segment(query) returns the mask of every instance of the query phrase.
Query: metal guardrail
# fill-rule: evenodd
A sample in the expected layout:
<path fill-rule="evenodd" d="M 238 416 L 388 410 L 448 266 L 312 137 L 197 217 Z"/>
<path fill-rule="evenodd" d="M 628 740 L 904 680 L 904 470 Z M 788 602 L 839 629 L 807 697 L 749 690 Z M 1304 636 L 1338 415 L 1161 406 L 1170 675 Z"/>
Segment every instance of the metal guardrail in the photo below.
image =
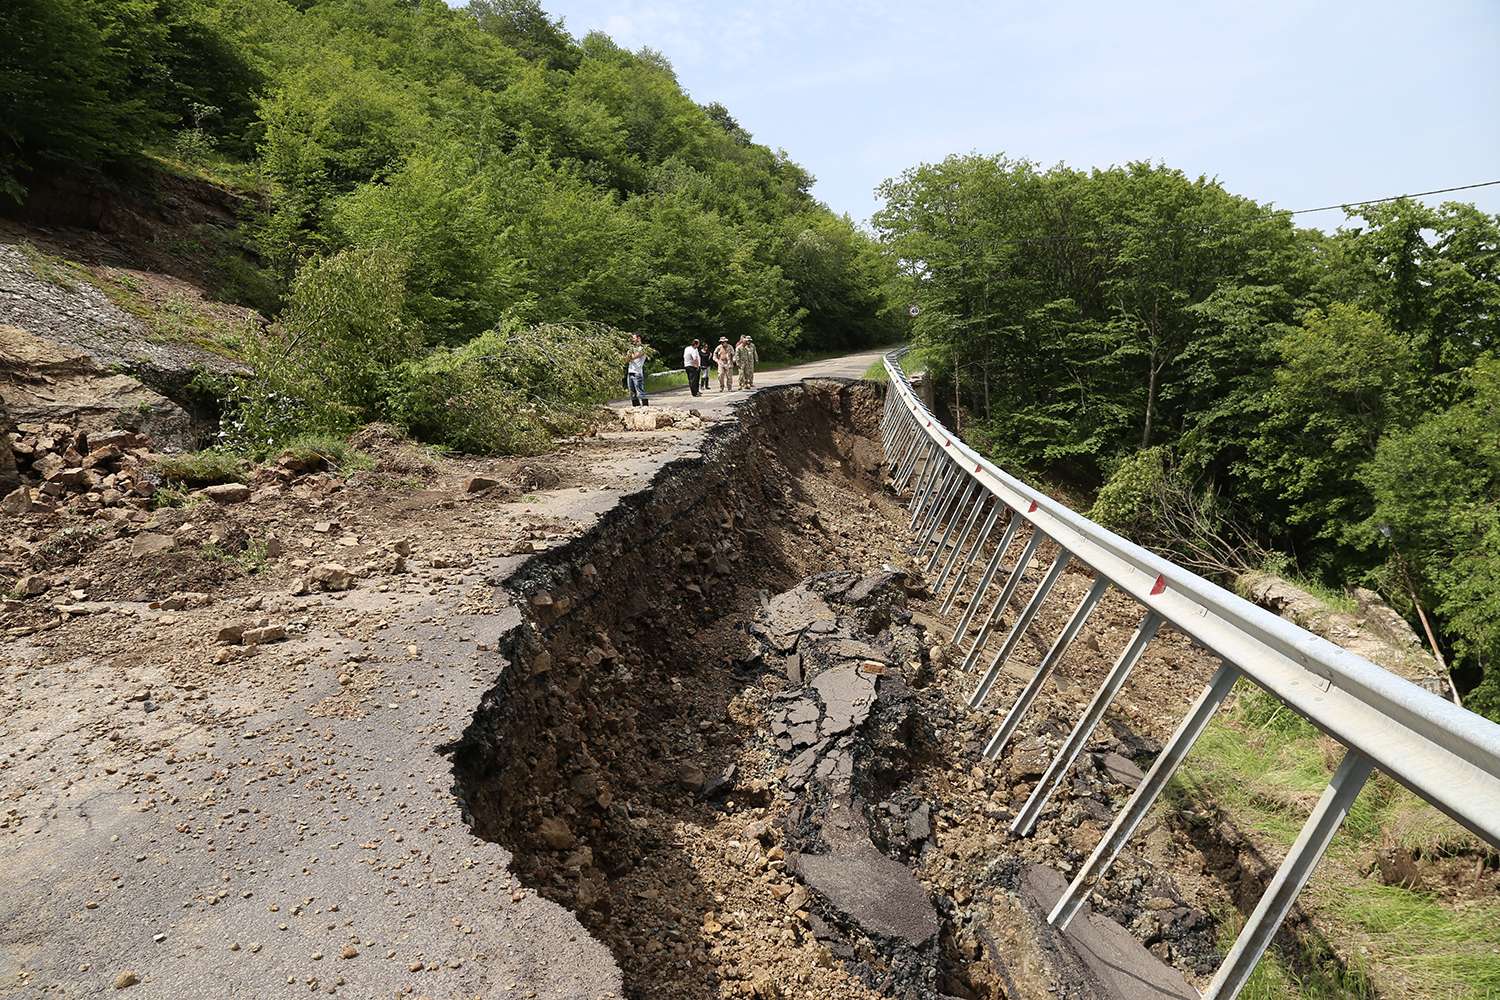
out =
<path fill-rule="evenodd" d="M 1144 608 L 1142 622 L 1012 824 L 1012 832 L 1027 836 L 1158 628 L 1165 622 L 1219 656 L 1223 664 L 1189 711 L 1147 775 L 1048 917 L 1063 930 L 1079 910 L 1089 885 L 1107 870 L 1241 675 L 1248 678 L 1348 748 L 1346 755 L 1204 997 L 1225 1000 L 1237 997 L 1375 766 L 1488 842 L 1500 847 L 1500 727 L 1254 605 L 1095 524 L 1004 473 L 959 441 L 918 399 L 899 364 L 900 350 L 884 359 L 891 385 L 885 403 L 881 433 L 898 492 L 911 488 L 911 524 L 929 573 L 943 564 L 933 591 L 950 611 L 1006 510 L 1012 515 L 989 554 L 952 639 L 958 645 L 980 615 L 983 620 L 961 666 L 974 669 L 1043 539 L 1051 539 L 1061 550 L 986 668 L 968 702 L 975 709 L 983 702 L 1027 627 L 1071 560 L 1093 569 L 1096 582 L 1065 625 L 984 751 L 991 760 L 999 755 L 1042 690 L 1042 686 L 1109 586 L 1117 587 Z M 1031 532 L 992 605 L 984 612 L 985 600 L 1022 527 Z"/>

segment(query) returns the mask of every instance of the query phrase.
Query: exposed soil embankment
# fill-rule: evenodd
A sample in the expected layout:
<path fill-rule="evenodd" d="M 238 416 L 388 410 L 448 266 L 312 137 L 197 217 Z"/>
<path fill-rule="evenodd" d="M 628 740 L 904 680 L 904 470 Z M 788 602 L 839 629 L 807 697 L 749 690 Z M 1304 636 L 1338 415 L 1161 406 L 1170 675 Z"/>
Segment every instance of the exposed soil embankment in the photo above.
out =
<path fill-rule="evenodd" d="M 884 488 L 878 439 L 879 389 L 868 383 L 814 383 L 758 396 L 735 423 L 707 434 L 700 453 L 664 468 L 652 491 L 628 500 L 588 535 L 527 566 L 504 585 L 524 595 L 528 622 L 510 636 L 509 669 L 453 748 L 456 785 L 475 833 L 508 847 L 521 882 L 569 908 L 620 960 L 628 992 L 639 997 L 772 996 L 1107 996 L 1113 993 L 1065 938 L 1046 929 L 1037 886 L 1048 881 L 1038 864 L 1073 871 L 1130 790 L 1120 775 L 1160 746 L 1130 726 L 1137 701 L 1191 689 L 1214 664 L 1204 656 L 1178 684 L 1144 684 L 1094 743 L 1033 838 L 1015 842 L 1005 828 L 1062 734 L 1083 673 L 1100 672 L 1129 633 L 1129 607 L 1104 611 L 1075 671 L 997 767 L 979 756 L 994 711 L 969 712 L 957 697 L 969 678 L 944 668 L 949 623 L 940 618 L 900 530 L 905 506 Z M 1147 862 L 1128 857 L 1095 897 L 1127 922 L 1150 920 L 1150 939 L 1200 965 L 1211 955 L 1213 922 Z M 1187 990 L 1179 974 L 1158 963 L 1163 980 Z M 1115 928 L 1141 957 L 1145 948 Z M 1043 615 L 1038 634 L 1057 625 Z"/>
<path fill-rule="evenodd" d="M 531 625 L 515 636 L 511 671 L 481 705 L 454 758 L 459 785 L 476 830 L 509 846 L 523 880 L 574 909 L 615 950 L 637 985 L 672 982 L 683 995 L 705 995 L 719 976 L 708 952 L 718 946 L 703 928 L 765 919 L 726 911 L 722 884 L 700 875 L 703 825 L 729 815 L 698 803 L 734 801 L 733 816 L 758 822 L 773 799 L 774 776 L 768 769 L 740 767 L 744 744 L 759 726 L 759 710 L 743 696 L 761 668 L 746 661 L 748 639 L 740 629 L 758 593 L 783 591 L 828 560 L 828 540 L 807 522 L 824 498 L 814 495 L 830 468 L 847 484 L 848 502 L 877 493 L 879 395 L 870 384 L 824 383 L 757 396 L 742 424 L 721 425 L 705 437 L 700 456 L 680 460 L 661 472 L 652 491 L 626 500 L 590 534 L 506 582 L 528 595 Z M 740 876 L 765 887 L 783 864 L 756 851 L 718 874 L 721 881 Z M 771 941 L 801 933 L 778 918 Z"/>

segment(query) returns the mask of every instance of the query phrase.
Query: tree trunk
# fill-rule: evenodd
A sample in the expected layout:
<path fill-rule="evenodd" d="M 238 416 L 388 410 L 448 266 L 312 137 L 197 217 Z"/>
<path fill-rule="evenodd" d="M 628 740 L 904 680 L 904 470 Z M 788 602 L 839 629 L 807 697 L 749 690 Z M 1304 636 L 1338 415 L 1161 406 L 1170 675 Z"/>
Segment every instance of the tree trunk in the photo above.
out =
<path fill-rule="evenodd" d="M 1157 388 L 1158 376 L 1160 370 L 1156 362 L 1158 353 L 1154 347 L 1151 356 L 1150 372 L 1148 383 L 1148 398 L 1146 406 L 1142 441 L 1140 447 L 1143 449 L 1149 446 L 1153 427 L 1154 403 Z"/>

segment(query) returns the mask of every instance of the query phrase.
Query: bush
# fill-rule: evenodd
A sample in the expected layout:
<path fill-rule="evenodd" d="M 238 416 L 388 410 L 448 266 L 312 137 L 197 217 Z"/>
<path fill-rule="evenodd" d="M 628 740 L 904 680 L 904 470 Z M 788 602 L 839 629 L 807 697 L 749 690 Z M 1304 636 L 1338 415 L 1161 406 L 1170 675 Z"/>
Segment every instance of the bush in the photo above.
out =
<path fill-rule="evenodd" d="M 303 433 L 345 435 L 367 422 L 386 417 L 402 366 L 419 350 L 416 333 L 403 318 L 405 258 L 386 248 L 349 249 L 305 264 L 293 285 L 286 310 L 264 340 L 250 342 L 244 358 L 254 371 L 226 391 L 229 413 L 220 430 L 220 445 L 231 450 L 259 455 Z"/>
<path fill-rule="evenodd" d="M 402 368 L 403 385 L 395 402 L 398 417 L 415 437 L 476 454 L 536 454 L 551 449 L 553 435 L 579 432 L 587 411 L 619 394 L 627 334 L 602 324 L 545 324 L 529 327 L 511 319 L 458 349 L 441 349 Z"/>
<path fill-rule="evenodd" d="M 1130 535 L 1136 527 L 1151 518 L 1150 505 L 1159 492 L 1164 473 L 1162 448 L 1158 446 L 1142 449 L 1124 458 L 1099 494 L 1087 516 L 1100 525 L 1119 534 Z"/>

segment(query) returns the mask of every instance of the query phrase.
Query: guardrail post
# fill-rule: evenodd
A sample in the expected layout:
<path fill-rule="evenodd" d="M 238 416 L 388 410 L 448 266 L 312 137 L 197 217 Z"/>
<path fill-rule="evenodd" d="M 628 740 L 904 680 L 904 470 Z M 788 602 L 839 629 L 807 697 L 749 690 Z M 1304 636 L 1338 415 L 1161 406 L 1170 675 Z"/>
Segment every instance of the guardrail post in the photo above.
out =
<path fill-rule="evenodd" d="M 928 496 L 935 487 L 940 474 L 947 470 L 939 461 L 941 450 L 935 442 L 929 442 L 928 448 L 922 457 L 923 467 L 915 486 L 909 508 L 913 513 L 908 526 L 908 531 L 913 531 Z"/>
<path fill-rule="evenodd" d="M 919 429 L 913 417 L 903 409 L 896 417 L 894 430 L 891 436 L 891 444 L 887 449 L 893 480 L 905 464 L 908 453 L 914 449 L 920 439 Z"/>
<path fill-rule="evenodd" d="M 1355 750 L 1348 751 L 1283 863 L 1223 962 L 1203 1000 L 1233 1000 L 1240 992 L 1346 816 L 1373 769 L 1372 763 Z"/>
<path fill-rule="evenodd" d="M 886 407 L 882 417 L 880 432 L 881 446 L 894 472 L 894 460 L 906 430 L 905 425 L 893 399 L 895 393 L 888 393 Z"/>
<path fill-rule="evenodd" d="M 1163 617 L 1154 610 L 1148 612 L 1103 684 L 1096 694 L 1012 824 L 1012 831 L 1023 836 L 1031 832 L 1050 795 L 1071 765 L 1163 621 Z"/>
<path fill-rule="evenodd" d="M 1241 672 L 1231 664 L 1223 662 L 1151 768 L 1048 917 L 1049 923 L 1065 930 L 1081 906 L 1086 886 L 1104 874 L 1150 810 L 1155 801 L 1238 680 Z"/>
<path fill-rule="evenodd" d="M 935 585 L 932 590 L 934 596 L 939 596 L 953 566 L 962 558 L 967 541 L 980 514 L 992 497 L 983 487 L 979 487 L 979 494 L 970 510 L 969 516 L 962 530 L 954 540 L 952 548 Z M 997 501 L 991 508 L 991 515 L 982 534 L 987 535 L 999 505 Z"/>
<path fill-rule="evenodd" d="M 995 625 L 999 621 L 1044 536 L 1042 532 L 1033 525 L 1031 534 L 1023 551 L 989 613 L 961 667 L 964 672 L 968 673 Z"/>
<path fill-rule="evenodd" d="M 982 603 L 983 594 L 991 584 L 994 575 L 1004 556 L 1008 552 L 1023 519 L 1013 513 L 1000 542 L 993 552 L 950 641 L 956 645 L 964 634 L 970 621 Z M 954 588 L 940 612 L 946 615 L 960 589 L 962 577 L 954 582 Z"/>
<path fill-rule="evenodd" d="M 1036 589 L 968 701 L 970 708 L 978 708 L 1035 615 L 1047 598 L 1071 558 L 1071 554 L 1066 550 L 1061 550 L 1045 577 Z"/>
<path fill-rule="evenodd" d="M 986 750 L 986 756 L 993 760 L 1001 751 L 1040 692 L 1043 684 L 1103 595 L 1110 585 L 1109 580 L 1099 576 L 1049 651 L 1038 666 L 1033 676 L 995 734 Z M 979 703 L 988 692 L 989 687 L 986 683 L 970 697 L 970 708 L 977 708 Z"/>
<path fill-rule="evenodd" d="M 916 465 L 916 458 L 922 449 L 922 436 L 921 429 L 914 429 L 912 433 L 912 437 L 901 454 L 901 461 L 891 478 L 891 489 L 895 491 L 895 495 L 899 496 L 904 492 L 912 477 L 912 470 Z"/>
<path fill-rule="evenodd" d="M 970 478 L 968 478 L 968 484 L 961 498 L 950 507 L 946 521 L 946 527 L 940 540 L 938 540 L 923 570 L 924 574 L 931 571 L 941 556 L 960 521 L 962 513 L 966 510 L 979 487 L 977 482 Z M 935 534 L 939 524 L 944 523 L 944 519 L 939 518 L 932 526 L 921 545 L 929 544 Z"/>
<path fill-rule="evenodd" d="M 943 510 L 949 505 L 951 492 L 962 472 L 958 465 L 945 455 L 945 465 L 937 487 L 929 497 L 924 511 L 919 511 L 918 526 L 913 529 L 916 536 L 927 536 L 939 521 Z M 926 537 L 919 537 L 917 549 L 926 544 Z"/>

